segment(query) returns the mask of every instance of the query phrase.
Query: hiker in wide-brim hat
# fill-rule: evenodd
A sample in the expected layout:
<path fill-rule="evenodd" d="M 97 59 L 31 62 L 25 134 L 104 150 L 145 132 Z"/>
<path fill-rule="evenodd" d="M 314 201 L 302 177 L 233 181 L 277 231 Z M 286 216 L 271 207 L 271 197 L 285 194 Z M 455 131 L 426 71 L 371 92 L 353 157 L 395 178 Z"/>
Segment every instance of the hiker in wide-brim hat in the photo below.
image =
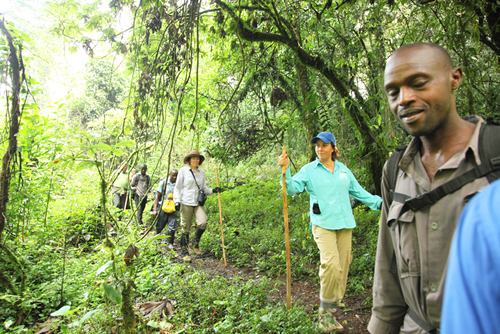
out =
<path fill-rule="evenodd" d="M 199 157 L 199 161 L 198 165 L 202 165 L 203 161 L 204 163 L 205 158 L 204 156 L 200 154 L 197 150 L 191 150 L 184 158 L 184 164 L 190 164 L 190 159 L 193 157 Z"/>
<path fill-rule="evenodd" d="M 199 167 L 206 158 L 196 150 L 192 150 L 184 158 L 185 165 L 179 171 L 176 184 L 173 195 L 176 208 L 181 214 L 181 220 L 180 224 L 181 232 L 181 257 L 185 260 L 190 261 L 190 257 L 188 249 L 189 237 L 192 225 L 192 221 L 195 220 L 196 232 L 191 244 L 193 251 L 197 254 L 201 254 L 199 247 L 199 243 L 202 236 L 207 227 L 208 219 L 204 202 L 207 196 L 220 192 L 220 188 L 218 187 L 211 189 L 207 187 L 206 180 L 206 176 L 203 170 Z"/>

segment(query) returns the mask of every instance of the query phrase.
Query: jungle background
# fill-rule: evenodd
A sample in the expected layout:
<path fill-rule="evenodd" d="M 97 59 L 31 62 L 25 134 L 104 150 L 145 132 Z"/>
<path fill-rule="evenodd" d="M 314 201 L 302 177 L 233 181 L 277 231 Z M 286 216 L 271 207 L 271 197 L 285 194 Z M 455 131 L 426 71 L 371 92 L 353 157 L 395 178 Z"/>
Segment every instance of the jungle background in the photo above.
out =
<path fill-rule="evenodd" d="M 283 207 L 277 159 L 285 145 L 292 160 L 292 174 L 316 156 L 309 140 L 323 130 L 335 134 L 343 163 L 350 168 L 364 188 L 378 195 L 383 164 L 397 145 L 407 143 L 410 139 L 389 111 L 383 89 L 383 71 L 387 57 L 401 45 L 414 42 L 435 42 L 448 49 L 456 66 L 461 66 L 466 77 L 456 96 L 460 115 L 479 115 L 491 122 L 499 120 L 500 9 L 496 1 L 472 0 L 269 1 L 265 0 L 164 1 L 160 0 L 2 0 L 0 8 L 0 64 L 2 172 L 0 176 L 0 333 L 316 333 L 319 253 L 309 230 L 307 193 L 288 198 L 293 290 L 310 285 L 315 296 L 309 303 L 297 293 L 293 296 L 291 309 L 287 311 L 283 291 L 286 270 Z M 154 189 L 171 168 L 181 168 L 184 155 L 195 148 L 208 158 L 203 165 L 210 186 L 215 188 L 218 167 L 226 254 L 231 271 L 223 266 L 218 199 L 213 195 L 206 201 L 210 224 L 200 246 L 206 252 L 185 264 L 174 253 L 161 247 L 161 237 L 147 232 L 154 221 L 148 213 L 152 202 L 146 205 L 147 226 L 137 226 L 133 208 L 120 213 L 112 207 L 110 185 L 120 164 L 126 161 L 131 168 L 146 162 Z M 365 333 L 369 316 L 379 213 L 352 201 L 357 224 L 353 237 L 353 262 L 350 268 L 347 297 L 355 301 L 340 311 L 346 332 Z M 133 245 L 132 265 L 125 265 L 124 254 Z"/>

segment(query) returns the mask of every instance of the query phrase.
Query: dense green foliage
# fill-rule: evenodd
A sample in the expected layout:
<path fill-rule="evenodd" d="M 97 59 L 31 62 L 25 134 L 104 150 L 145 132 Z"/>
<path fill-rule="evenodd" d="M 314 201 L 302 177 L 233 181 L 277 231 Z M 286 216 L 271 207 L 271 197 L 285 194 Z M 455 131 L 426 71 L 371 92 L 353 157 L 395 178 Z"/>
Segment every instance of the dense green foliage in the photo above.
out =
<path fill-rule="evenodd" d="M 5 225 L 0 227 L 0 333 L 33 333 L 43 328 L 59 333 L 93 333 L 126 332 L 157 333 L 163 330 L 203 332 L 316 333 L 316 316 L 296 302 L 287 313 L 284 301 L 274 297 L 286 272 L 282 199 L 276 160 L 285 144 L 292 159 L 292 174 L 315 156 L 309 139 L 322 130 L 335 133 L 342 160 L 367 190 L 379 194 L 382 165 L 395 146 L 410 139 L 388 110 L 382 81 L 386 58 L 401 45 L 414 42 L 435 42 L 447 48 L 455 64 L 462 66 L 465 76 L 457 95 L 458 113 L 499 120 L 500 12 L 494 0 L 460 1 L 235 1 L 143 1 L 14 0 L 4 9 L 5 23 L 21 62 L 20 123 L 14 157 L 8 162 L 10 183 Z M 196 148 L 208 157 L 203 166 L 211 187 L 215 187 L 215 166 L 219 167 L 226 253 L 228 260 L 243 271 L 232 277 L 211 273 L 182 262 L 158 246 L 159 240 L 136 225 L 134 209 L 120 212 L 112 208 L 110 187 L 121 162 L 133 167 L 146 162 L 155 186 L 171 167 L 181 168 L 183 155 Z M 379 214 L 353 201 L 357 226 L 353 234 L 353 260 L 349 272 L 348 294 L 362 296 L 366 306 L 370 307 Z M 307 193 L 288 197 L 293 280 L 317 281 L 318 252 L 309 228 Z M 7 39 L 0 38 L 0 85 L 2 100 L 0 151 L 7 150 L 11 120 L 13 64 Z M 207 200 L 209 227 L 200 244 L 213 258 L 223 258 L 217 196 Z M 165 306 L 150 315 L 138 306 L 149 301 Z M 133 250 L 132 266 L 124 263 L 125 250 Z M 154 223 L 146 212 L 148 225 Z"/>

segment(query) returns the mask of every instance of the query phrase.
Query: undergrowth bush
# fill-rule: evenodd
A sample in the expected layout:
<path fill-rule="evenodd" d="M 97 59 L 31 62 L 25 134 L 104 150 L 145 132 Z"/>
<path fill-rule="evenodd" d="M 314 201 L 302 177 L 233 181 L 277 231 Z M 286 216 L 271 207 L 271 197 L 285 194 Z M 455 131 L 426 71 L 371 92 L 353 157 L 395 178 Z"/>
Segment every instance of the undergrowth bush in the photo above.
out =
<path fill-rule="evenodd" d="M 26 290 L 22 300 L 15 300 L 0 286 L 0 333 L 36 333 L 34 325 L 52 319 L 54 333 L 110 333 L 121 326 L 120 304 L 115 304 L 102 289 L 106 283 L 120 293 L 123 280 L 131 279 L 134 283 L 132 298 L 135 308 L 143 302 L 169 300 L 173 302 L 174 314 L 154 312 L 149 316 L 137 310 L 137 333 L 159 333 L 160 329 L 170 326 L 175 331 L 185 330 L 191 333 L 316 333 L 315 316 L 296 303 L 288 312 L 285 305 L 271 296 L 282 281 L 271 278 L 286 275 L 286 265 L 282 191 L 279 181 L 279 169 L 266 165 L 265 173 L 251 178 L 253 171 L 247 170 L 229 184 L 220 184 L 225 190 L 221 195 L 226 253 L 229 261 L 240 267 L 248 267 L 260 273 L 258 280 L 243 276 L 227 277 L 207 274 L 177 260 L 161 251 L 153 237 L 140 235 L 141 228 L 133 223 L 131 209 L 125 213 L 123 221 L 116 221 L 112 242 L 106 244 L 99 210 L 85 211 L 97 204 L 95 174 L 90 170 L 85 170 L 81 176 L 74 176 L 71 187 L 57 192 L 51 200 L 46 226 L 41 219 L 33 220 L 22 239 L 10 239 L 8 246 L 15 251 L 27 272 Z M 317 279 L 319 253 L 309 226 L 309 196 L 304 193 L 288 197 L 288 210 L 293 279 Z M 361 205 L 353 211 L 358 225 L 353 232 L 353 255 L 348 284 L 348 294 L 365 294 L 373 282 L 373 272 L 378 226 L 378 214 Z M 209 221 L 208 229 L 201 241 L 201 248 L 209 250 L 214 257 L 222 258 L 218 199 L 216 195 L 209 197 L 206 204 Z M 131 267 L 124 266 L 124 250 L 133 243 L 140 249 L 140 256 Z M 16 301 L 25 313 L 25 325 L 13 328 L 17 313 Z M 211 164 L 206 164 L 207 177 L 210 182 L 215 180 Z M 1 269 L 15 276 L 15 269 L 7 266 Z M 69 307 L 68 312 L 55 313 L 62 307 Z M 91 235 L 90 242 L 82 243 L 86 235 Z M 145 222 L 151 221 L 146 209 Z M 120 214 L 111 210 L 116 219 Z M 372 296 L 366 295 L 367 304 Z"/>
<path fill-rule="evenodd" d="M 280 183 L 274 178 L 264 181 L 251 180 L 229 191 L 221 192 L 221 199 L 223 216 L 225 243 L 227 256 L 236 266 L 248 266 L 270 275 L 279 276 L 286 273 L 285 241 L 282 192 Z M 309 203 L 308 197 L 306 193 L 288 197 L 288 211 L 290 235 L 290 244 L 293 275 L 298 277 L 302 275 L 316 275 L 316 269 L 314 265 L 319 259 L 319 253 L 316 246 L 309 228 L 309 220 L 308 215 Z M 211 195 L 206 204 L 209 221 L 208 233 L 202 240 L 201 247 L 208 248 L 216 257 L 222 257 L 222 250 L 220 232 L 220 222 L 217 198 Z"/>

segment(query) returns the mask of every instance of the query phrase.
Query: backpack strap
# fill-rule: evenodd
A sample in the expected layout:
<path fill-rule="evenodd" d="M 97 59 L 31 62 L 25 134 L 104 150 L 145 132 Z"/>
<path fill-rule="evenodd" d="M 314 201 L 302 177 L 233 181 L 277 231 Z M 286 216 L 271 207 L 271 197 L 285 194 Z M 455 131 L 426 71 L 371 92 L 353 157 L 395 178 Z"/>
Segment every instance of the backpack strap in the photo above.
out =
<path fill-rule="evenodd" d="M 483 123 L 482 126 L 479 139 L 479 153 L 481 161 L 483 164 L 488 161 L 494 166 L 500 165 L 500 126 Z M 500 170 L 496 169 L 496 170 L 488 174 L 487 177 L 490 184 L 495 180 L 500 178 Z"/>
<path fill-rule="evenodd" d="M 490 183 L 494 180 L 500 177 L 500 147 L 498 147 L 500 142 L 500 126 L 482 125 L 479 138 L 479 148 L 481 161 L 480 165 L 459 176 L 458 176 L 429 192 L 424 193 L 412 198 L 407 198 L 403 200 L 394 195 L 394 200 L 404 204 L 398 216 L 400 216 L 409 210 L 417 211 L 434 204 L 445 196 L 454 192 L 478 178 L 487 177 Z"/>
<path fill-rule="evenodd" d="M 407 146 L 405 145 L 401 145 L 396 147 L 395 151 L 388 160 L 387 169 L 388 181 L 389 185 L 390 197 L 388 203 L 389 207 L 394 199 L 399 202 L 403 201 L 407 198 L 409 198 L 409 196 L 399 193 L 395 193 L 395 188 L 397 180 L 399 169 L 399 163 L 406 150 Z"/>

